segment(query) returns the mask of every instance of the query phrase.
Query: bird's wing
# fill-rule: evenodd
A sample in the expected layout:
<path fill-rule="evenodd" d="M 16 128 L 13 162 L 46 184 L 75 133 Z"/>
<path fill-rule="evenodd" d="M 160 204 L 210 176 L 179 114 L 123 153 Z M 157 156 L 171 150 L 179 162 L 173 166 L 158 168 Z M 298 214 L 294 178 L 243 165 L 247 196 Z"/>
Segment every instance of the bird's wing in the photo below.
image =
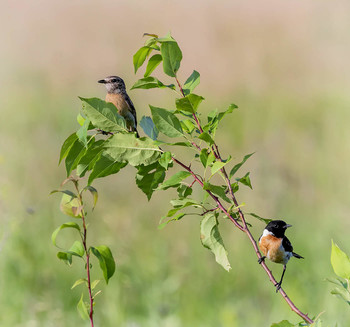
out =
<path fill-rule="evenodd" d="M 130 109 L 130 111 L 134 118 L 135 122 L 135 126 L 134 126 L 136 130 L 137 124 L 137 120 L 135 107 L 134 107 L 133 103 L 128 95 L 126 93 L 125 100 L 128 105 Z"/>
<path fill-rule="evenodd" d="M 293 247 L 291 243 L 287 237 L 285 235 L 282 242 L 282 245 L 285 250 L 285 251 L 289 252 L 293 252 Z"/>

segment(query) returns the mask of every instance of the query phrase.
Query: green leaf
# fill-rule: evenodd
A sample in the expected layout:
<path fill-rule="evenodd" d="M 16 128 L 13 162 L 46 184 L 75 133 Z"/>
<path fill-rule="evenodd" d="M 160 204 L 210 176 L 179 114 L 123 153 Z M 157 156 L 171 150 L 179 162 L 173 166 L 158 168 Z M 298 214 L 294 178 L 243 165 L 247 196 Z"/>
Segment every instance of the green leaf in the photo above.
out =
<path fill-rule="evenodd" d="M 179 110 L 191 113 L 191 114 L 195 113 L 199 105 L 204 99 L 204 98 L 195 94 L 190 94 L 180 99 L 176 99 L 176 106 L 177 110 Z"/>
<path fill-rule="evenodd" d="M 112 158 L 108 155 L 104 154 L 100 156 L 100 157 L 96 162 L 89 177 L 88 182 L 89 186 L 95 179 L 118 173 L 119 171 L 127 165 L 127 163 L 117 161 Z"/>
<path fill-rule="evenodd" d="M 136 75 L 137 70 L 141 67 L 150 53 L 152 52 L 153 48 L 152 48 L 148 46 L 142 46 L 134 55 L 133 57 L 134 71 Z"/>
<path fill-rule="evenodd" d="M 91 288 L 92 290 L 96 288 L 95 287 L 99 284 L 100 280 L 99 278 L 98 280 L 94 280 L 91 284 Z"/>
<path fill-rule="evenodd" d="M 77 136 L 80 141 L 84 146 L 85 147 L 87 147 L 88 143 L 87 136 L 87 132 L 90 125 L 90 121 L 89 119 L 85 119 L 84 123 L 79 129 L 76 133 Z"/>
<path fill-rule="evenodd" d="M 63 261 L 68 265 L 70 266 L 72 263 L 72 254 L 65 252 L 58 252 L 57 254 L 57 258 Z"/>
<path fill-rule="evenodd" d="M 87 306 L 83 299 L 83 294 L 82 294 L 80 299 L 77 305 L 77 309 L 82 319 L 85 320 L 89 319 L 88 307 Z"/>
<path fill-rule="evenodd" d="M 149 76 L 138 80 L 132 87 L 131 89 L 143 89 L 162 88 L 169 88 L 174 90 L 175 88 L 176 87 L 172 84 L 166 85 L 164 84 L 156 78 L 154 77 Z"/>
<path fill-rule="evenodd" d="M 270 326 L 273 327 L 292 327 L 295 325 L 293 324 L 292 324 L 288 321 L 286 320 L 284 320 L 278 323 L 274 323 Z"/>
<path fill-rule="evenodd" d="M 76 280 L 74 284 L 72 285 L 71 289 L 75 288 L 77 286 L 83 284 L 81 283 L 86 283 L 87 285 L 87 279 L 82 278 L 77 280 Z"/>
<path fill-rule="evenodd" d="M 213 194 L 221 198 L 227 202 L 232 203 L 232 202 L 226 195 L 226 187 L 224 186 L 220 186 L 214 185 L 208 182 L 204 182 L 203 185 L 203 189 L 211 191 Z"/>
<path fill-rule="evenodd" d="M 76 167 L 76 173 L 79 177 L 83 177 L 87 171 L 92 169 L 96 162 L 100 157 L 100 155 L 104 150 L 104 144 L 105 140 L 99 140 L 96 142 L 92 142 L 84 154 L 79 161 Z"/>
<path fill-rule="evenodd" d="M 167 110 L 162 108 L 155 107 L 150 105 L 150 108 L 152 113 L 153 121 L 159 131 L 169 137 L 176 137 L 183 136 L 183 133 L 180 122 L 176 116 L 174 114 Z"/>
<path fill-rule="evenodd" d="M 254 213 L 246 213 L 244 214 L 249 215 L 261 221 L 262 221 L 267 224 L 273 220 L 271 219 L 269 219 L 261 217 L 258 215 Z"/>
<path fill-rule="evenodd" d="M 147 116 L 143 116 L 139 124 L 142 128 L 146 135 L 150 137 L 151 139 L 156 140 L 158 136 L 159 132 L 155 125 L 154 124 L 152 118 Z"/>
<path fill-rule="evenodd" d="M 172 187 L 176 187 L 180 185 L 181 181 L 190 176 L 192 174 L 186 171 L 180 171 L 173 175 L 159 186 L 158 185 L 158 189 L 162 189 L 165 190 Z"/>
<path fill-rule="evenodd" d="M 195 88 L 200 82 L 200 75 L 195 69 L 192 74 L 190 76 L 186 81 L 183 87 L 183 89 L 185 96 L 191 93 L 192 93 Z"/>
<path fill-rule="evenodd" d="M 200 226 L 200 236 L 203 246 L 207 248 L 212 251 L 215 256 L 216 261 L 226 270 L 229 271 L 231 268 L 227 255 L 228 254 L 226 250 L 221 236 L 218 227 L 218 223 L 216 215 L 212 213 L 207 213 L 202 220 Z"/>
<path fill-rule="evenodd" d="M 349 280 L 350 278 L 350 262 L 349 258 L 346 253 L 341 250 L 338 246 L 338 245 L 333 242 L 333 239 L 332 241 L 331 262 L 335 274 L 341 277 Z"/>
<path fill-rule="evenodd" d="M 82 257 L 84 254 L 85 253 L 83 245 L 80 241 L 75 241 L 71 247 L 67 252 L 73 255 L 80 257 Z"/>
<path fill-rule="evenodd" d="M 60 154 L 59 163 L 67 156 L 70 151 L 70 150 L 74 144 L 77 140 L 78 138 L 76 133 L 73 133 L 65 140 L 61 148 Z"/>
<path fill-rule="evenodd" d="M 53 245 L 57 247 L 56 240 L 58 233 L 63 229 L 68 228 L 72 228 L 77 229 L 80 233 L 80 227 L 77 223 L 73 222 L 67 222 L 69 223 L 65 223 L 58 227 L 52 234 L 51 238 Z"/>
<path fill-rule="evenodd" d="M 165 74 L 172 77 L 176 77 L 176 74 L 180 66 L 180 65 L 182 58 L 182 53 L 178 45 L 174 39 L 170 40 L 172 41 L 160 43 L 162 44 L 161 45 L 160 49 L 163 59 L 163 69 Z"/>
<path fill-rule="evenodd" d="M 77 198 L 67 194 L 63 194 L 60 205 L 60 209 L 63 214 L 76 218 L 81 218 L 81 212 L 83 208 Z"/>
<path fill-rule="evenodd" d="M 148 77 L 162 61 L 163 60 L 161 54 L 155 54 L 149 59 L 146 70 L 144 76 L 144 77 Z"/>
<path fill-rule="evenodd" d="M 346 302 L 350 305 L 350 294 L 348 290 L 343 288 L 336 288 L 331 291 L 331 294 L 335 295 L 341 299 Z"/>
<path fill-rule="evenodd" d="M 228 163 L 230 162 L 231 158 L 230 156 L 227 160 L 219 161 L 214 162 L 211 168 L 211 174 L 213 175 L 220 170 Z"/>
<path fill-rule="evenodd" d="M 86 185 L 88 186 L 84 187 L 83 191 L 84 191 L 88 190 L 91 194 L 93 197 L 93 205 L 92 209 L 93 211 L 95 207 L 98 199 L 98 190 L 97 192 L 96 188 L 95 188 L 90 185 Z"/>
<path fill-rule="evenodd" d="M 207 127 L 208 127 L 212 135 L 215 135 L 219 122 L 227 115 L 225 114 L 232 113 L 235 109 L 239 108 L 234 104 L 231 104 L 226 111 L 218 113 L 216 109 L 209 113 L 208 116 L 208 124 L 209 126 L 205 126 L 204 130 L 207 130 Z"/>
<path fill-rule="evenodd" d="M 103 273 L 106 283 L 108 284 L 109 279 L 112 277 L 115 271 L 115 263 L 114 259 L 110 250 L 107 246 L 103 245 L 96 247 L 90 247 L 92 253 L 96 256 L 99 261 L 100 267 Z"/>
<path fill-rule="evenodd" d="M 201 162 L 204 167 L 205 168 L 209 166 L 215 161 L 215 157 L 211 150 L 206 149 L 202 149 L 200 154 L 199 157 Z"/>
<path fill-rule="evenodd" d="M 214 144 L 214 140 L 212 138 L 207 132 L 205 132 L 201 133 L 198 137 L 200 139 L 204 141 L 210 145 Z"/>
<path fill-rule="evenodd" d="M 163 220 L 167 218 L 168 217 L 162 217 L 158 226 L 158 229 L 163 229 L 169 222 L 173 221 L 177 221 L 183 218 L 186 214 L 184 213 L 180 213 L 174 216 L 170 219 L 167 221 L 163 223 L 162 222 Z"/>
<path fill-rule="evenodd" d="M 250 172 L 248 172 L 245 176 L 241 178 L 237 178 L 236 180 L 244 185 L 245 185 L 252 189 L 252 187 L 249 175 L 250 175 Z"/>
<path fill-rule="evenodd" d="M 122 162 L 127 162 L 133 166 L 138 166 L 142 164 L 148 165 L 156 161 L 161 156 L 161 151 L 157 145 L 151 139 L 147 138 L 138 138 L 133 134 L 122 134 L 118 133 L 109 138 L 105 143 L 105 151 L 104 155 L 107 155 L 115 161 Z"/>
<path fill-rule="evenodd" d="M 67 178 L 71 173 L 77 166 L 78 162 L 79 162 L 86 152 L 86 148 L 85 148 L 84 144 L 81 143 L 79 139 L 77 139 L 71 148 L 66 158 L 65 163 L 67 175 Z"/>
<path fill-rule="evenodd" d="M 186 198 L 184 199 L 175 199 L 170 201 L 171 204 L 176 208 L 181 208 L 181 209 L 189 206 L 200 207 L 202 207 L 202 205 L 195 200 L 193 199 Z"/>
<path fill-rule="evenodd" d="M 82 104 L 82 110 L 87 117 L 97 129 L 100 129 L 105 132 L 110 132 L 114 133 L 120 131 L 127 131 L 125 119 L 119 115 L 117 109 L 113 103 L 106 102 L 100 99 L 96 98 L 81 98 Z"/>
<path fill-rule="evenodd" d="M 171 152 L 167 152 L 169 151 L 162 153 L 162 154 L 158 161 L 161 166 L 166 170 L 167 170 L 169 166 L 172 161 L 172 156 Z"/>
<path fill-rule="evenodd" d="M 147 166 L 142 165 L 137 167 L 138 170 L 136 176 L 136 183 L 139 188 L 145 193 L 149 201 L 153 193 L 157 188 L 160 183 L 162 183 L 165 177 L 165 168 L 161 166 L 158 162 L 152 164 Z"/>
<path fill-rule="evenodd" d="M 191 134 L 192 134 L 192 133 L 196 127 L 193 122 L 189 119 L 185 119 L 185 120 L 180 121 L 182 128 L 186 133 Z"/>
<path fill-rule="evenodd" d="M 231 179 L 234 175 L 245 162 L 254 154 L 254 152 L 252 153 L 244 156 L 244 157 L 242 161 L 234 166 L 230 172 L 229 176 Z"/>
<path fill-rule="evenodd" d="M 177 188 L 177 192 L 180 199 L 186 198 L 190 195 L 191 195 L 193 190 L 192 189 L 192 188 L 186 185 L 181 185 Z"/>

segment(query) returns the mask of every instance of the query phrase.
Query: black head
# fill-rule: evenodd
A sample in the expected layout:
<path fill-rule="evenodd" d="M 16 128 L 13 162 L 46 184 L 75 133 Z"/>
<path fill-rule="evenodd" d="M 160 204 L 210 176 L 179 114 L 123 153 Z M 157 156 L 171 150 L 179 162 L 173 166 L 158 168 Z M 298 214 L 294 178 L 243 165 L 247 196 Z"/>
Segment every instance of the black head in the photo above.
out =
<path fill-rule="evenodd" d="M 125 85 L 124 80 L 117 76 L 109 76 L 104 79 L 98 81 L 98 83 L 100 83 L 105 84 L 105 85 L 107 89 L 108 93 L 119 93 L 123 91 L 125 91 Z"/>
<path fill-rule="evenodd" d="M 292 226 L 281 220 L 274 220 L 270 222 L 269 222 L 265 229 L 272 233 L 273 235 L 280 238 L 281 237 L 283 237 L 287 228 Z"/>

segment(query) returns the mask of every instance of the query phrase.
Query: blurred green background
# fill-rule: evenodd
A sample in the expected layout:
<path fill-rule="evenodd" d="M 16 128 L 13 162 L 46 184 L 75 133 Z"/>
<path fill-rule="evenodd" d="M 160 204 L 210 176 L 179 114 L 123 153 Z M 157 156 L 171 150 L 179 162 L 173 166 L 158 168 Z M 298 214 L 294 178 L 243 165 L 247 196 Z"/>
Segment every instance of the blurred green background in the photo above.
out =
<path fill-rule="evenodd" d="M 65 176 L 64 165 L 57 166 L 60 147 L 65 138 L 78 127 L 75 118 L 80 108 L 78 97 L 104 97 L 105 91 L 96 81 L 112 73 L 121 76 L 129 88 L 137 79 L 133 72 L 132 56 L 143 43 L 143 32 L 165 35 L 170 30 L 179 43 L 184 57 L 179 76 L 183 82 L 194 68 L 201 73 L 201 83 L 196 92 L 206 97 L 201 110 L 224 109 L 233 101 L 241 108 L 224 121 L 216 137 L 222 154 L 231 154 L 238 163 L 245 154 L 257 151 L 240 173 L 250 170 L 254 190 L 244 189 L 238 195 L 239 201 L 246 203 L 245 210 L 270 218 L 282 218 L 294 226 L 288 233 L 296 251 L 306 257 L 304 261 L 290 260 L 283 286 L 298 307 L 312 316 L 324 311 L 323 318 L 327 326 L 350 326 L 349 306 L 330 294 L 331 287 L 323 279 L 334 275 L 330 263 L 331 238 L 346 252 L 350 253 L 349 231 L 350 161 L 350 62 L 350 3 L 346 1 L 258 1 L 168 1 L 160 0 L 138 1 L 3 1 L 0 5 L 1 50 L 0 55 L 0 138 L 0 326 L 32 327 L 89 326 L 78 317 L 76 307 L 81 289 L 70 290 L 71 284 L 82 275 L 82 267 L 76 264 L 70 268 L 58 260 L 50 239 L 52 230 L 69 219 L 59 211 L 59 196 L 49 196 L 50 191 L 57 188 Z M 281 320 L 300 321 L 274 289 L 259 265 L 248 240 L 227 221 L 220 224 L 233 269 L 228 273 L 215 262 L 213 255 L 199 243 L 199 216 L 190 217 L 157 231 L 158 220 L 168 209 L 171 192 L 156 193 L 149 203 L 134 182 L 135 169 L 129 167 L 119 174 L 95 183 L 99 191 L 100 199 L 90 224 L 90 239 L 93 244 L 105 244 L 111 247 L 117 263 L 117 270 L 108 287 L 102 286 L 103 292 L 96 304 L 96 326 L 169 326 L 266 326 Z M 171 108 L 175 107 L 172 91 L 129 91 L 140 117 L 149 114 L 148 104 Z M 254 223 L 253 233 L 257 238 L 264 226 L 261 222 L 249 220 Z M 276 276 L 280 276 L 282 266 L 269 264 Z M 73 236 L 67 231 L 61 242 Z"/>

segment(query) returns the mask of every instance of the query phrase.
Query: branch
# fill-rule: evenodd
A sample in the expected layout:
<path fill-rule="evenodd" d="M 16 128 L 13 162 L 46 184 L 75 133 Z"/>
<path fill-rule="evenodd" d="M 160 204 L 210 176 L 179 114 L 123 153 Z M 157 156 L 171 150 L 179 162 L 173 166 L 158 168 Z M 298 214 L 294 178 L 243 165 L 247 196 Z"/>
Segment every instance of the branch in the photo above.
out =
<path fill-rule="evenodd" d="M 245 233 L 248 237 L 259 260 L 262 256 L 260 252 L 257 244 L 248 227 L 243 213 L 239 207 L 238 209 L 238 213 L 243 225 L 239 224 L 230 214 L 227 210 L 221 203 L 219 199 L 213 193 L 208 190 L 206 190 L 213 199 L 217 204 L 221 211 L 233 222 L 236 227 Z M 280 287 L 279 291 L 292 310 L 302 318 L 308 323 L 313 323 L 313 320 L 309 318 L 307 314 L 305 314 L 299 310 L 287 295 L 284 290 Z M 229 190 L 229 193 L 235 206 L 238 207 L 239 205 L 234 193 L 232 189 L 231 183 L 227 173 L 224 166 L 220 171 L 223 173 L 224 178 Z M 201 186 L 203 189 L 203 183 L 199 180 L 197 176 L 191 169 L 191 168 L 185 165 L 181 162 L 173 157 L 174 161 L 185 169 L 190 172 L 195 179 Z M 273 285 L 276 285 L 277 283 L 272 273 L 267 266 L 263 260 L 260 266 L 264 269 Z M 219 152 L 217 144 L 216 145 L 215 141 L 211 148 L 214 155 L 216 159 L 222 162 L 222 158 Z M 203 133 L 203 130 L 196 113 L 193 113 L 193 117 L 195 121 L 200 132 Z M 185 97 L 182 87 L 177 78 L 176 77 L 176 81 L 183 97 Z"/>

